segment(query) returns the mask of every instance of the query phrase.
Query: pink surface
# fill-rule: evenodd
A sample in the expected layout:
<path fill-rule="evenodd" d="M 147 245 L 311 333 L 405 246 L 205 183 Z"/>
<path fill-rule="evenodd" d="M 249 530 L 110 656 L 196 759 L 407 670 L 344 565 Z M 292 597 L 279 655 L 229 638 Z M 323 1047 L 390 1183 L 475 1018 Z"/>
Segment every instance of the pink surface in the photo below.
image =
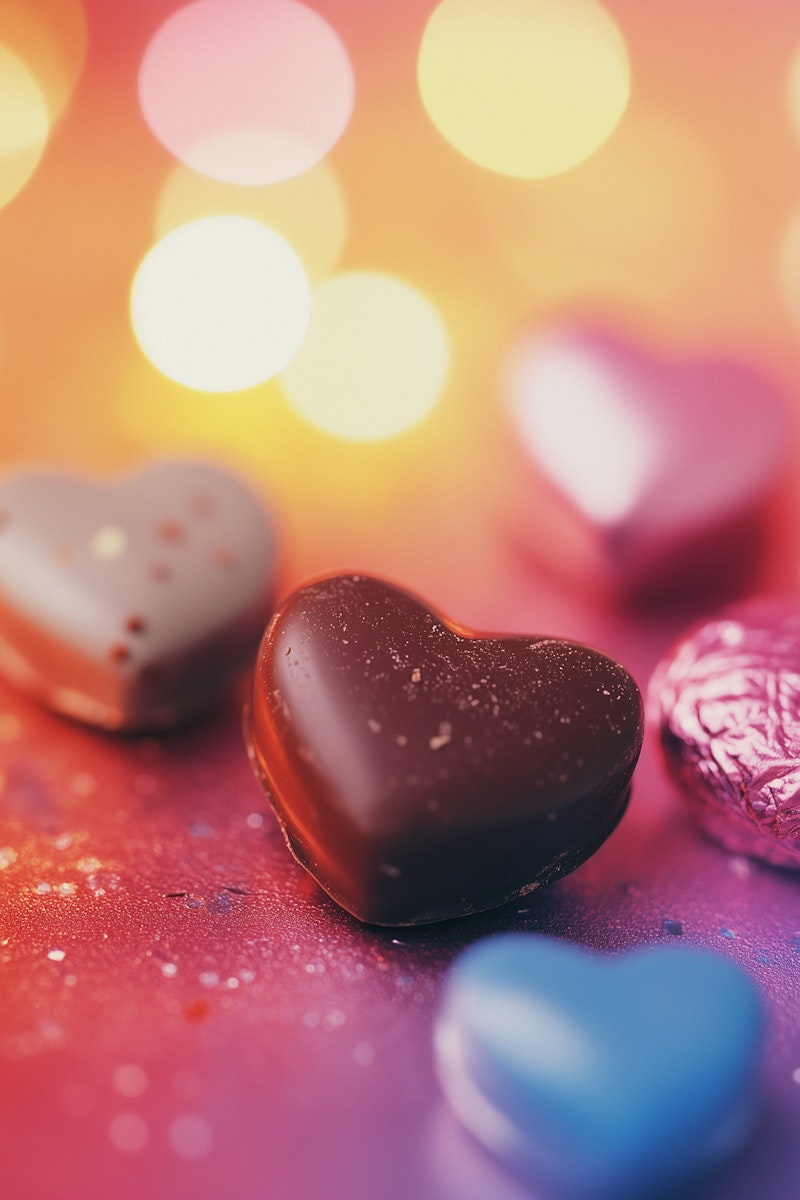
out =
<path fill-rule="evenodd" d="M 18 1200 L 126 1197 L 330 1197 L 345 1200 L 418 1196 L 428 1200 L 530 1196 L 453 1125 L 433 1080 L 430 1035 L 444 969 L 458 949 L 494 930 L 533 929 L 609 951 L 671 939 L 662 922 L 681 921 L 684 941 L 717 950 L 749 970 L 766 1000 L 769 1024 L 765 1064 L 767 1110 L 757 1137 L 734 1166 L 698 1190 L 698 1197 L 788 1200 L 796 1194 L 800 1147 L 795 1135 L 800 1089 L 791 1075 L 800 1062 L 796 1012 L 800 925 L 795 877 L 727 854 L 695 833 L 647 743 L 637 772 L 632 807 L 606 845 L 573 875 L 523 902 L 484 915 L 416 930 L 381 931 L 361 926 L 338 909 L 292 860 L 247 763 L 240 726 L 240 696 L 221 714 L 194 729 L 157 740 L 119 741 L 66 725 L 3 690 L 0 694 L 0 755 L 4 805 L 0 830 L 4 1085 L 0 1091 L 0 1134 L 7 1194 Z M 676 618 L 658 623 L 600 620 L 543 587 L 518 591 L 517 620 L 555 624 L 623 658 L 642 684 L 677 628 Z"/>

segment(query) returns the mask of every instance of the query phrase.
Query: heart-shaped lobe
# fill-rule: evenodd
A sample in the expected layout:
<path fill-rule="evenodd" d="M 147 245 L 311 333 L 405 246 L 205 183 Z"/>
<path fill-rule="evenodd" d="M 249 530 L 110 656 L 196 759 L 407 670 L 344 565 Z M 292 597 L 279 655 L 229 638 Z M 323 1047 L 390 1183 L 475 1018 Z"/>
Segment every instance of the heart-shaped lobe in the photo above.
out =
<path fill-rule="evenodd" d="M 121 480 L 97 482 L 55 473 L 23 473 L 0 482 L 0 669 L 11 681 L 49 707 L 78 720 L 112 730 L 139 731 L 167 728 L 213 707 L 236 672 L 251 661 L 271 608 L 275 553 L 271 522 L 256 495 L 232 474 L 208 463 L 179 460 L 160 462 Z"/>
<path fill-rule="evenodd" d="M 448 977 L 435 1034 L 436 1068 L 449 1105 L 468 1129 L 503 1160 L 532 1181 L 559 1194 L 602 1200 L 657 1192 L 720 1163 L 740 1146 L 752 1129 L 758 1110 L 757 1072 L 763 1022 L 760 1001 L 749 978 L 727 959 L 690 947 L 649 948 L 606 958 L 540 935 L 510 934 L 478 942 L 457 959 Z"/>
<path fill-rule="evenodd" d="M 270 622 L 258 655 L 249 720 L 249 748 L 255 770 L 265 786 L 292 852 L 337 902 L 362 921 L 386 925 L 428 922 L 494 907 L 574 869 L 604 841 L 624 811 L 644 726 L 637 684 L 618 663 L 583 645 L 541 637 L 479 637 L 446 622 L 409 593 L 373 577 L 336 575 L 308 585 L 292 595 Z"/>
<path fill-rule="evenodd" d="M 800 602 L 796 599 L 759 599 L 727 609 L 687 631 L 654 672 L 649 689 L 649 706 L 658 732 L 667 770 L 705 831 L 731 851 L 750 855 L 800 871 Z"/>
<path fill-rule="evenodd" d="M 597 329 L 565 327 L 539 331 L 522 340 L 511 356 L 506 379 L 510 438 L 517 463 L 517 488 L 508 501 L 515 538 L 538 560 L 566 579 L 617 600 L 650 600 L 694 587 L 731 594 L 751 577 L 765 539 L 764 507 L 782 473 L 793 434 L 785 402 L 772 383 L 743 364 L 716 358 L 666 359 Z"/>

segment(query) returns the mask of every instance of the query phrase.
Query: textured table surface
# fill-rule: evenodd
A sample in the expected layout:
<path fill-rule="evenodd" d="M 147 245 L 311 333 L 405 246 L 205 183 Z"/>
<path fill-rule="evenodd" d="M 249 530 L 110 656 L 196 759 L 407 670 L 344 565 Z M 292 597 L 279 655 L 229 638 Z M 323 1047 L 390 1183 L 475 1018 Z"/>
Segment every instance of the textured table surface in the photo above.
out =
<path fill-rule="evenodd" d="M 0 692 L 0 769 L 3 781 L 0 826 L 0 969 L 2 973 L 0 1127 L 7 1195 L 23 1200 L 153 1196 L 195 1200 L 223 1195 L 344 1200 L 417 1196 L 429 1200 L 529 1196 L 459 1130 L 443 1105 L 432 1071 L 431 1030 L 444 970 L 459 949 L 494 930 L 536 930 L 609 951 L 682 939 L 732 958 L 751 974 L 765 998 L 769 1021 L 764 1067 L 766 1106 L 759 1134 L 730 1168 L 697 1190 L 701 1198 L 794 1198 L 800 1167 L 798 985 L 800 912 L 796 877 L 725 853 L 696 833 L 662 771 L 649 739 L 636 774 L 632 806 L 606 845 L 574 874 L 521 903 L 471 918 L 413 930 L 379 930 L 360 926 L 332 903 L 292 860 L 244 754 L 238 695 L 224 712 L 195 728 L 156 740 L 117 740 L 68 725 L 4 691 Z M 664 621 L 603 622 L 552 595 L 565 632 L 590 639 L 624 658 L 643 684 L 669 633 Z M 557 619 L 544 611 L 547 589 L 534 591 L 540 620 Z M 666 932 L 664 922 L 680 922 L 682 934 Z"/>

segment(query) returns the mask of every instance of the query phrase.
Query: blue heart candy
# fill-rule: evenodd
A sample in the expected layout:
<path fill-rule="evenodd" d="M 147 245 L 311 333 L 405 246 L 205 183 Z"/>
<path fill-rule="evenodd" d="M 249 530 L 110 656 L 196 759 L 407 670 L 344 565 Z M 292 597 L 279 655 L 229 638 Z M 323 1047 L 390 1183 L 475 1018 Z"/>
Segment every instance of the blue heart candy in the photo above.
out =
<path fill-rule="evenodd" d="M 743 971 L 719 956 L 690 947 L 648 948 L 617 956 L 603 957 L 541 935 L 509 934 L 481 941 L 460 956 L 449 974 L 435 1035 L 438 1075 L 451 1108 L 476 1137 L 527 1178 L 563 1194 L 599 1198 L 658 1190 L 727 1158 L 749 1134 L 757 1113 L 756 1077 L 763 1024 L 762 1009 L 754 987 Z"/>

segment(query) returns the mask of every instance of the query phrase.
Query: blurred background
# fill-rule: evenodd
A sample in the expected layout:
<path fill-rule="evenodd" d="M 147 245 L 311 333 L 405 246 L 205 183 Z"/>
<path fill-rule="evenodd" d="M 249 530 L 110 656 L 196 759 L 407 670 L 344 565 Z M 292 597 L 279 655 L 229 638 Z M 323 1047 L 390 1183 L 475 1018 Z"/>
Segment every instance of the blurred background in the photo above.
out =
<path fill-rule="evenodd" d="M 96 473 L 134 465 L 152 454 L 200 452 L 240 468 L 269 497 L 284 530 L 286 582 L 342 565 L 378 570 L 415 586 L 475 624 L 503 616 L 506 564 L 497 543 L 494 515 L 507 472 L 503 435 L 502 365 L 520 334 L 552 319 L 589 321 L 658 350 L 680 354 L 736 353 L 796 393 L 800 315 L 800 16 L 793 1 L 717 0 L 533 2 L 319 0 L 314 5 L 140 0 L 133 6 L 94 0 L 0 0 L 0 392 L 3 464 L 57 463 Z"/>
<path fill-rule="evenodd" d="M 506 364 L 521 340 L 554 322 L 593 327 L 660 356 L 734 356 L 774 382 L 798 414 L 800 353 L 800 6 L 793 0 L 397 0 L 200 0 L 0 0 L 0 467 L 59 465 L 93 477 L 133 468 L 153 456 L 201 454 L 238 469 L 273 507 L 283 537 L 280 591 L 330 568 L 372 569 L 411 587 L 469 626 L 576 635 L 621 658 L 642 685 L 687 616 L 676 609 L 638 618 L 597 605 L 593 590 L 557 584 L 523 560 L 506 534 L 509 496 L 528 514 L 507 409 Z M 646 745 L 629 813 L 607 845 L 577 872 L 520 907 L 402 934 L 362 928 L 334 908 L 290 858 L 243 752 L 239 699 L 215 722 L 159 740 L 114 741 L 41 712 L 2 684 L 0 688 L 0 961 L 5 979 L 0 1017 L 2 1166 L 12 1200 L 136 1200 L 337 1196 L 335 1200 L 517 1200 L 534 1195 L 499 1173 L 448 1120 L 432 1073 L 430 1035 L 444 969 L 459 948 L 496 929 L 537 929 L 605 950 L 685 938 L 728 955 L 752 973 L 769 1005 L 768 1118 L 744 1160 L 699 1195 L 712 1200 L 789 1200 L 797 1194 L 798 1034 L 796 880 L 700 840 Z M 786 541 L 777 574 L 796 586 L 796 550 Z M 531 542 L 552 517 L 531 493 Z M 789 486 L 778 523 L 796 524 L 798 501 Z"/>

